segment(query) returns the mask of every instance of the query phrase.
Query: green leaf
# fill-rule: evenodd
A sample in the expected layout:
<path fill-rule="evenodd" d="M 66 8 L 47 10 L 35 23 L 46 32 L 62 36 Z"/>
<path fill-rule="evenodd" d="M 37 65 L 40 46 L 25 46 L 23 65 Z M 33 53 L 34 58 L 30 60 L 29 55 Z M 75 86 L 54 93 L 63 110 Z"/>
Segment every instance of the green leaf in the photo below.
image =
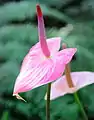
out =
<path fill-rule="evenodd" d="M 0 16 L 2 16 L 0 20 L 0 24 L 2 27 L 2 25 L 12 21 L 22 21 L 26 19 L 26 18 L 29 19 L 33 19 L 33 18 L 36 14 L 36 2 L 32 1 L 29 2 L 25 1 L 21 1 L 23 2 L 15 3 L 16 2 L 5 4 L 4 6 L 0 7 Z M 43 15 L 51 16 L 58 19 L 62 21 L 63 20 L 70 23 L 74 23 L 74 21 L 69 18 L 69 17 L 57 10 L 51 8 L 43 4 L 41 4 L 42 12 L 43 10 Z"/>
<path fill-rule="evenodd" d="M 8 90 L 12 90 L 14 85 L 14 80 L 15 80 L 19 70 L 19 65 L 15 62 L 9 61 L 11 62 L 5 62 L 7 63 L 1 66 L 0 67 L 0 92 L 1 90 L 0 94 L 3 94 L 1 93 Z"/>
<path fill-rule="evenodd" d="M 8 111 L 4 111 L 2 116 L 1 119 L 2 120 L 10 120 L 8 119 L 9 117 L 8 118 L 9 114 Z"/>

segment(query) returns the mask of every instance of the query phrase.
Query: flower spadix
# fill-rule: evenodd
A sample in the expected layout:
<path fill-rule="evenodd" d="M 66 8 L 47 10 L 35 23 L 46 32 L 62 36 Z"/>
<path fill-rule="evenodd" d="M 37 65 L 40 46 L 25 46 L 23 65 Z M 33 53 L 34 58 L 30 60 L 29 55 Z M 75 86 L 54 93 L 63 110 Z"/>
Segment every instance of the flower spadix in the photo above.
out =
<path fill-rule="evenodd" d="M 70 48 L 59 51 L 61 38 L 57 37 L 48 39 L 46 39 L 44 23 L 43 17 L 41 9 L 39 5 L 37 5 L 36 8 L 37 12 L 38 24 L 38 28 L 39 42 L 31 48 L 29 52 L 25 57 L 23 61 L 21 69 L 19 74 L 17 78 L 15 83 L 13 95 L 17 96 L 20 100 L 20 97 L 18 97 L 18 93 L 25 92 L 31 90 L 35 88 L 53 81 L 57 79 L 61 76 L 64 71 L 65 66 L 68 62 L 69 63 L 76 51 L 76 48 Z"/>
<path fill-rule="evenodd" d="M 63 95 L 70 93 L 74 93 L 78 91 L 80 89 L 86 86 L 94 83 L 94 72 L 85 71 L 75 72 L 70 72 L 70 67 L 68 63 L 65 68 L 65 75 L 62 76 L 54 82 L 53 82 L 51 86 L 51 90 L 50 99 L 53 100 L 61 96 L 65 96 Z M 64 50 L 66 47 L 66 45 L 64 45 L 63 48 Z M 45 101 L 47 98 L 47 96 L 45 96 Z"/>

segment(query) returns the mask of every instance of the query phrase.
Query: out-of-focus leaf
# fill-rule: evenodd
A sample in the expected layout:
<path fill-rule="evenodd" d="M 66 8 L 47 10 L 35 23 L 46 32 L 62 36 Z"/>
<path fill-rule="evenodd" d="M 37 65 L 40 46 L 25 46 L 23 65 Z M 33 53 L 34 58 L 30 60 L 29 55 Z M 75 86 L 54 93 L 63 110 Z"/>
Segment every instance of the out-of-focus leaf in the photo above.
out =
<path fill-rule="evenodd" d="M 65 4 L 66 4 L 72 0 L 63 0 L 65 1 L 59 0 L 49 0 L 51 1 L 45 0 L 46 1 L 42 0 L 33 0 L 37 3 L 38 2 L 39 3 L 43 3 L 49 5 L 54 5 L 58 7 L 60 7 Z M 32 3 L 32 0 L 23 0 L 26 1 L 31 1 Z"/>
<path fill-rule="evenodd" d="M 12 41 L 16 41 L 25 45 L 25 47 L 27 43 L 28 44 L 28 46 L 31 41 L 31 45 L 35 43 L 38 37 L 37 29 L 36 26 L 27 24 L 24 25 L 15 25 L 5 26 L 0 28 L 0 43 L 1 41 L 4 45 L 5 44 L 11 41 L 12 43 Z"/>
<path fill-rule="evenodd" d="M 9 116 L 8 118 L 9 114 L 8 111 L 4 111 L 2 116 L 1 119 L 2 120 L 9 120 Z"/>
<path fill-rule="evenodd" d="M 2 16 L 0 20 L 0 24 L 2 27 L 2 25 L 12 21 L 22 21 L 26 19 L 26 18 L 28 19 L 32 19 L 36 14 L 36 2 L 32 1 L 32 2 L 23 1 L 19 3 L 15 3 L 15 2 L 8 4 L 10 3 L 3 5 L 5 6 L 0 7 L 0 16 Z M 43 10 L 43 15 L 52 16 L 59 19 L 59 20 L 63 20 L 70 23 L 74 23 L 74 21 L 72 20 L 67 16 L 59 11 L 48 7 L 42 4 L 41 3 L 42 12 Z"/>
<path fill-rule="evenodd" d="M 15 62 L 9 61 L 11 62 L 5 62 L 7 63 L 1 66 L 0 67 L 0 94 L 3 94 L 1 93 L 8 90 L 12 90 L 13 89 L 14 81 L 15 80 L 19 70 L 19 65 Z"/>

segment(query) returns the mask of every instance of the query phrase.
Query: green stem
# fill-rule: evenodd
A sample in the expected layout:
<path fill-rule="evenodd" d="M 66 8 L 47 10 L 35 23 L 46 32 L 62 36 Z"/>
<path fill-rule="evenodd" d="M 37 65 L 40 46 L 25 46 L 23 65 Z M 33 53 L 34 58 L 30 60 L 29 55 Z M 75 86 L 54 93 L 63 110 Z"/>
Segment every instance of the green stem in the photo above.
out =
<path fill-rule="evenodd" d="M 46 108 L 46 120 L 50 120 L 50 93 L 51 87 L 51 83 L 48 83 L 47 88 L 47 95 Z"/>
<path fill-rule="evenodd" d="M 75 92 L 74 95 L 75 100 L 79 106 L 81 110 L 82 114 L 84 118 L 84 120 L 88 120 L 88 118 L 83 107 L 82 103 L 81 103 L 79 98 L 77 94 L 77 92 Z"/>

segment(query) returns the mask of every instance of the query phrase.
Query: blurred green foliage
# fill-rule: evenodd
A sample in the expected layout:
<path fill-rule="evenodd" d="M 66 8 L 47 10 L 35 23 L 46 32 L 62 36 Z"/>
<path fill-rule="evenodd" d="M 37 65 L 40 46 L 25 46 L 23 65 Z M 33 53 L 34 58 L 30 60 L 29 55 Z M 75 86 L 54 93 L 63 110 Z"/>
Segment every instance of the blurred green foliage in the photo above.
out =
<path fill-rule="evenodd" d="M 37 23 L 35 6 L 37 2 L 41 3 L 41 8 L 42 6 L 45 21 L 47 37 L 51 37 L 62 36 L 62 42 L 67 43 L 68 47 L 77 47 L 78 49 L 76 55 L 76 59 L 72 61 L 72 71 L 94 71 L 94 44 L 93 40 L 94 36 L 94 0 L 48 0 L 22 0 L 17 2 L 13 2 L 13 0 L 9 0 L 3 1 L 1 0 L 0 13 L 0 70 L 0 108 L 1 106 L 0 113 L 0 119 L 3 120 L 45 120 L 45 102 L 44 97 L 46 90 L 46 85 L 26 93 L 21 94 L 27 100 L 27 104 L 19 100 L 12 96 L 13 88 L 15 80 L 19 72 L 22 61 L 24 57 L 28 51 L 38 40 Z M 81 117 L 79 108 L 77 104 L 76 104 L 72 95 L 66 95 L 63 97 L 61 97 L 51 102 L 51 120 L 82 120 Z M 79 95 L 88 116 L 89 120 L 94 119 L 94 93 L 93 95 L 94 88 L 94 84 L 84 88 L 79 91 Z"/>
<path fill-rule="evenodd" d="M 1 120 L 8 120 L 8 115 L 9 115 L 7 111 L 4 111 L 3 115 L 2 116 Z"/>

